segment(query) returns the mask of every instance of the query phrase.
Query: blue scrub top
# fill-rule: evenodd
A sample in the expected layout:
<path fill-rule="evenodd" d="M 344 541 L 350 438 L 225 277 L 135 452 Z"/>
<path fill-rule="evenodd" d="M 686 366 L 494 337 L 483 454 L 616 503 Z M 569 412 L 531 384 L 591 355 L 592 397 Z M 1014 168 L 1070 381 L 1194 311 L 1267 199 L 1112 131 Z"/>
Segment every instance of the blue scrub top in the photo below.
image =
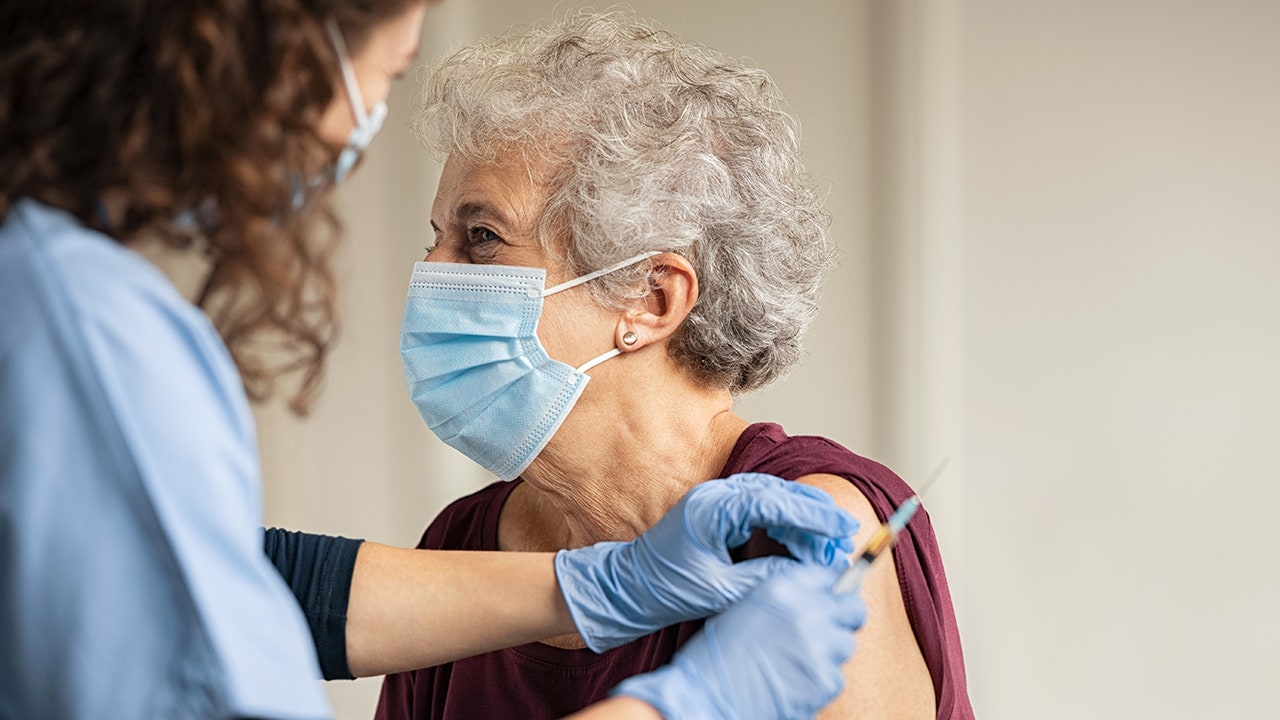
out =
<path fill-rule="evenodd" d="M 0 718 L 328 718 L 311 637 L 297 603 L 262 551 L 260 470 L 253 422 L 238 374 L 223 343 L 203 313 L 186 301 L 160 272 L 138 255 L 61 212 L 27 199 L 13 204 L 0 227 Z"/>

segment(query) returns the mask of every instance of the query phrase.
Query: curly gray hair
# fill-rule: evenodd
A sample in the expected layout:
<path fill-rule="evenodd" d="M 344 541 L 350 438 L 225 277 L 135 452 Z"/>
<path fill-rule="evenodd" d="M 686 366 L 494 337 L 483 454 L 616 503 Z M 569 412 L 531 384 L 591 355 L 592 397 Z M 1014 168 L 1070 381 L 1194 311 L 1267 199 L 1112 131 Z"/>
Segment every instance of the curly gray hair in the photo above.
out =
<path fill-rule="evenodd" d="M 759 388 L 782 376 L 801 359 L 801 337 L 815 315 L 817 290 L 835 255 L 825 233 L 829 218 L 802 165 L 796 121 L 786 112 L 780 92 L 765 72 L 709 49 L 684 42 L 625 13 L 576 12 L 564 18 L 484 39 L 446 58 L 433 72 L 412 126 L 421 139 L 436 151 L 489 162 L 514 150 L 553 169 L 538 231 L 547 252 L 558 253 L 578 275 L 651 250 L 679 253 L 691 262 L 699 279 L 700 298 L 668 346 L 672 356 L 698 380 L 737 394 Z M 598 302 L 622 309 L 649 290 L 651 265 L 645 262 L 590 283 Z M 573 240 L 562 247 L 548 240 L 567 236 Z"/>

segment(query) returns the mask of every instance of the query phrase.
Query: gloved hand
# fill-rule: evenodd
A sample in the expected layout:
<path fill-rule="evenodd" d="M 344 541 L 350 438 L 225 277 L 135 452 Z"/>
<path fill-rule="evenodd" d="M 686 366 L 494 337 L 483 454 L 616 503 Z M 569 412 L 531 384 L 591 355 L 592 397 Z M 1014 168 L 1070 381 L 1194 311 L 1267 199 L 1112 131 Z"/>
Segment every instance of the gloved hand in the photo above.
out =
<path fill-rule="evenodd" d="M 598 653 L 673 624 L 712 615 L 744 597 L 763 580 L 799 562 L 833 565 L 844 560 L 859 524 L 851 514 L 835 505 L 829 495 L 819 489 L 760 473 L 745 473 L 697 485 L 649 531 L 632 542 L 609 542 L 557 553 L 555 560 L 556 573 L 569 610 L 586 644 Z M 796 559 L 780 557 L 759 558 L 733 564 L 728 549 L 745 543 L 756 527 L 765 528 L 770 536 L 785 545 Z"/>
<path fill-rule="evenodd" d="M 735 720 L 809 718 L 832 701 L 844 685 L 841 665 L 852 655 L 855 645 L 852 633 L 863 625 L 867 611 L 858 592 L 836 594 L 831 589 L 839 573 L 831 567 L 799 566 L 764 583 L 740 603 L 712 619 L 676 653 L 671 663 L 653 672 L 628 678 L 611 692 L 647 701 L 668 720 Z"/>

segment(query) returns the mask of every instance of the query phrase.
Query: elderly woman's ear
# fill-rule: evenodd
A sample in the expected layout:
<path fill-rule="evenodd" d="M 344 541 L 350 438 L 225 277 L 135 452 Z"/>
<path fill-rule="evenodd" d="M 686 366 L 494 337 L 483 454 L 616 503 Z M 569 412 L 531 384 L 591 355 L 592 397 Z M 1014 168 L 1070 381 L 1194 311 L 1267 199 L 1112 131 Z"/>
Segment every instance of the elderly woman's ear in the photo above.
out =
<path fill-rule="evenodd" d="M 663 342 L 681 325 L 696 303 L 699 291 L 697 274 L 687 259 L 679 254 L 666 252 L 649 259 L 655 271 L 651 276 L 651 291 L 622 316 L 615 331 L 615 346 L 624 352 L 636 350 L 651 344 Z"/>

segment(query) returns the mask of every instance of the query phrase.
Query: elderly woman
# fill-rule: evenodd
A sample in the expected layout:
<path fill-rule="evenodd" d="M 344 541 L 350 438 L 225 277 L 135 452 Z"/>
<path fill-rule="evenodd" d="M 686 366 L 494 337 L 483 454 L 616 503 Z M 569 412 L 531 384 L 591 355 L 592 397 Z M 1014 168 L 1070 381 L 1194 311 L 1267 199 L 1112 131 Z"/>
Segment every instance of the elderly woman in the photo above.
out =
<path fill-rule="evenodd" d="M 832 262 L 823 205 L 807 183 L 793 121 L 766 73 L 622 15 L 577 14 L 468 47 L 444 61 L 431 80 L 415 126 L 427 143 L 447 156 L 431 215 L 436 242 L 412 276 L 402 336 L 402 353 L 412 396 L 433 432 L 502 479 L 446 508 L 426 530 L 420 548 L 545 551 L 634 538 L 651 526 L 693 485 L 739 472 L 766 472 L 823 489 L 862 520 L 859 543 L 912 491 L 893 472 L 822 437 L 789 437 L 778 424 L 750 423 L 732 412 L 735 396 L 768 385 L 796 364 L 822 276 Z M 859 651 L 846 667 L 848 685 L 823 717 L 971 718 L 957 630 L 940 556 L 928 518 L 922 512 L 903 535 L 892 557 L 867 576 L 862 591 L 872 618 L 858 636 Z M 598 655 L 575 636 L 563 636 L 386 679 L 378 711 L 379 718 L 525 718 L 562 716 L 598 699 L 622 679 L 661 666 L 700 625 L 685 622 Z M 783 552 L 772 539 L 759 535 L 743 550 L 747 557 Z"/>

